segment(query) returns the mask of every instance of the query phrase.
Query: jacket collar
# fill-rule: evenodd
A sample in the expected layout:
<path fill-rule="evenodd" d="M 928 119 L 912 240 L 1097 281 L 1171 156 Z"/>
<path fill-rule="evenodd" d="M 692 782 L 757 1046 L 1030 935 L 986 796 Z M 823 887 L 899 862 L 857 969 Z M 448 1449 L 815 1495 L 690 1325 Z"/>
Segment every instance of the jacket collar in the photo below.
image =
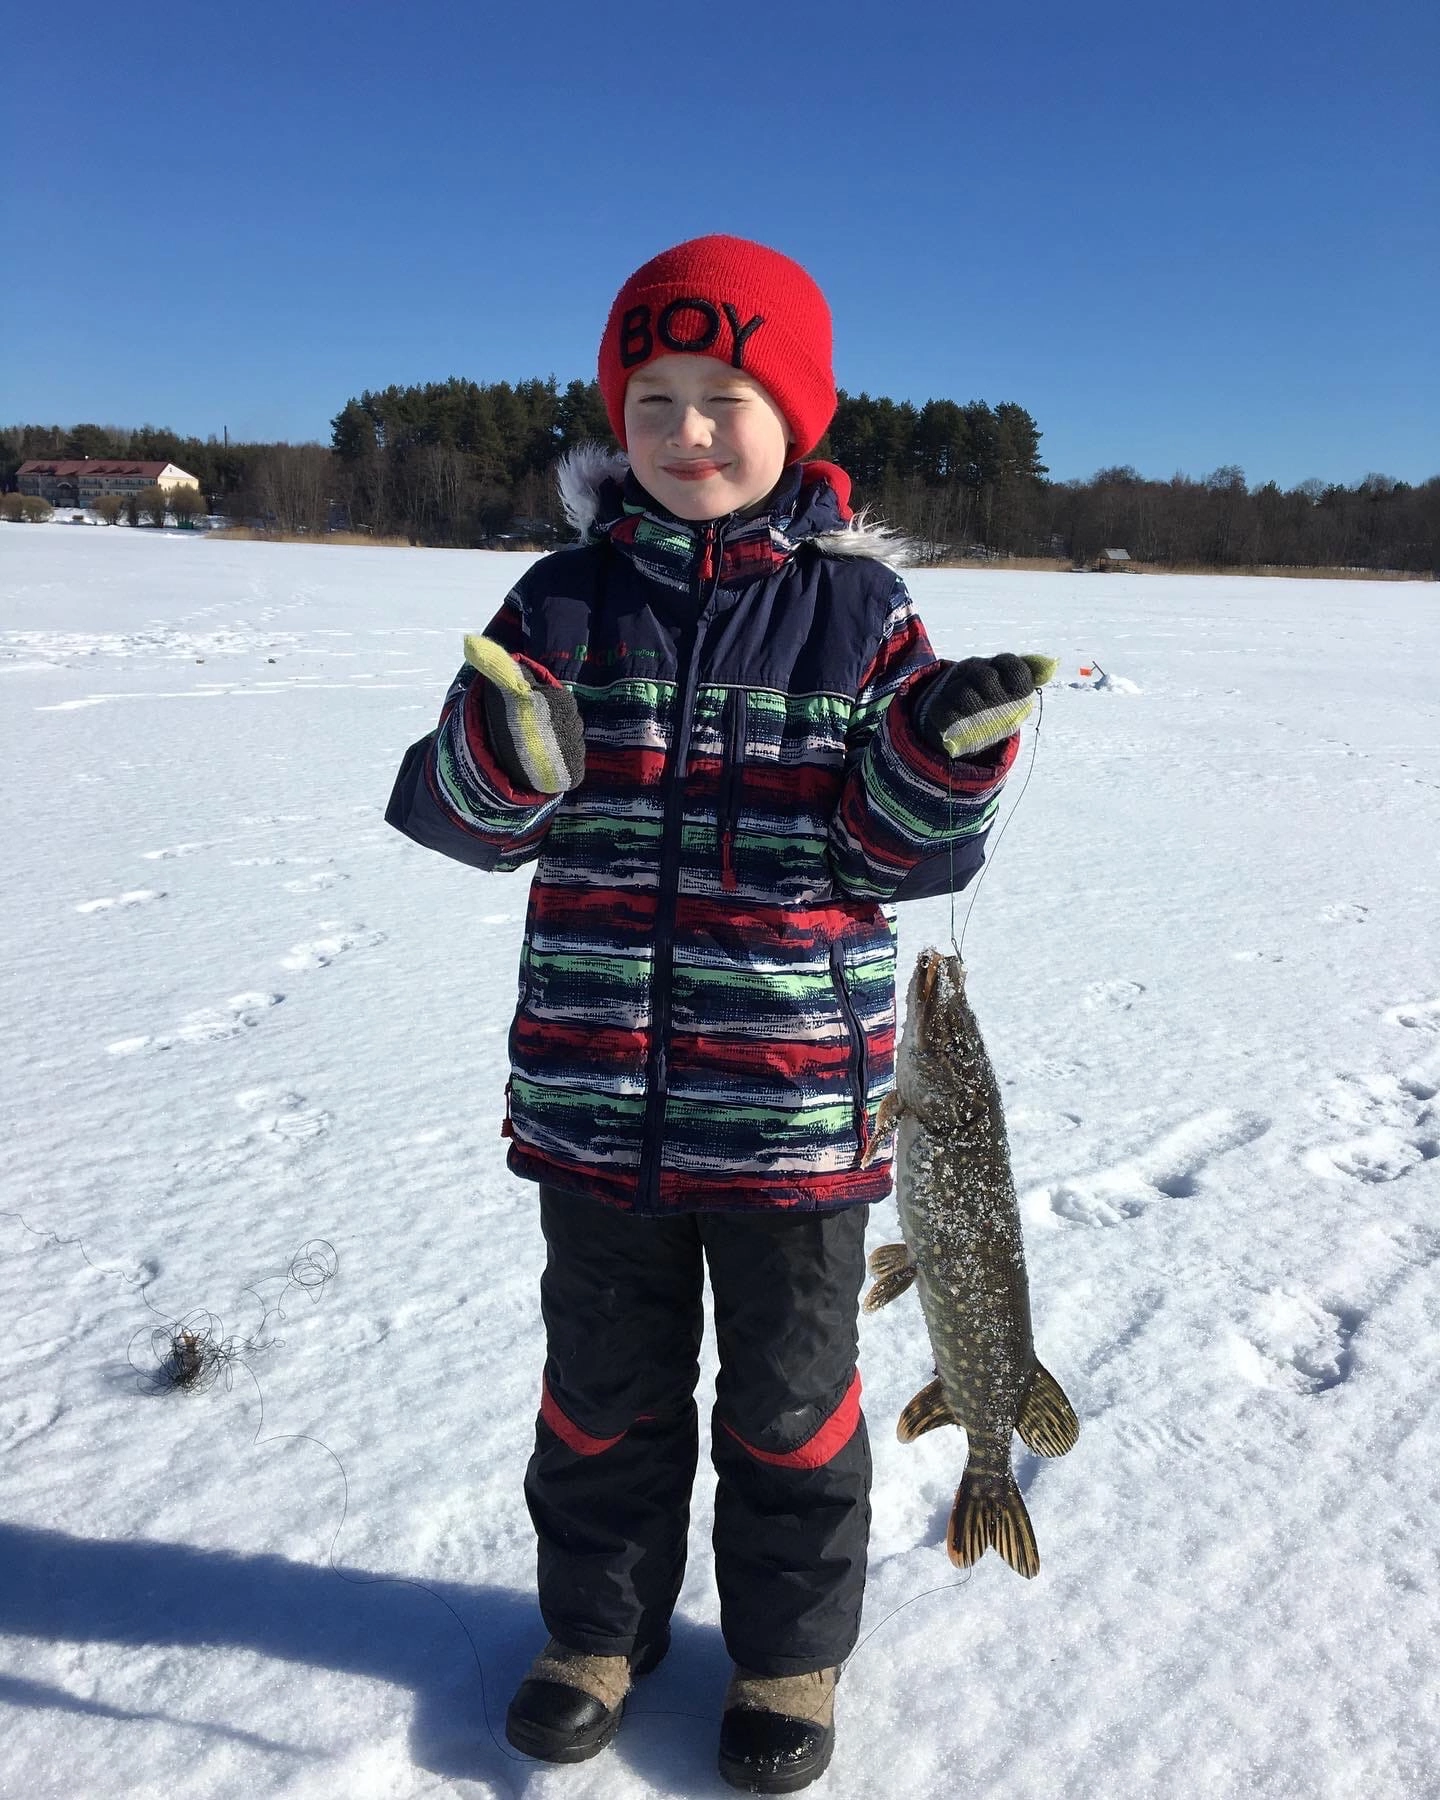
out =
<path fill-rule="evenodd" d="M 717 575 L 719 586 L 734 585 L 758 578 L 784 564 L 802 544 L 815 544 L 823 553 L 903 561 L 904 541 L 849 510 L 850 480 L 841 468 L 821 461 L 787 465 L 763 512 L 718 521 L 719 531 L 675 517 L 640 485 L 623 456 L 590 443 L 568 453 L 560 463 L 557 480 L 566 515 L 584 543 L 607 540 L 634 560 L 644 573 L 670 587 L 689 589 L 700 566 Z"/>

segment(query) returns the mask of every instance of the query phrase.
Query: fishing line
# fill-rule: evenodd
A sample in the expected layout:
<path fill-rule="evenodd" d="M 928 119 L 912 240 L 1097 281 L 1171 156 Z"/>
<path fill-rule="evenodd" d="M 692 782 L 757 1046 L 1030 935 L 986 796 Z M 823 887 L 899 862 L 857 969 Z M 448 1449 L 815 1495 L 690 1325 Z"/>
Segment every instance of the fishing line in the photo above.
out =
<path fill-rule="evenodd" d="M 947 829 L 950 835 L 949 851 L 950 869 L 950 941 L 957 955 L 963 960 L 963 942 L 980 887 L 993 861 L 1000 844 L 1023 799 L 1035 768 L 1044 708 L 1044 686 L 1037 688 L 1038 708 L 1029 764 L 1019 790 L 972 887 L 958 942 L 955 934 L 954 837 L 954 786 L 950 771 L 947 766 L 947 784 L 948 800 Z"/>
<path fill-rule="evenodd" d="M 53 1231 L 34 1227 L 17 1211 L 9 1209 L 0 1209 L 0 1218 L 8 1217 L 17 1220 L 27 1232 L 41 1239 L 43 1247 L 77 1247 L 86 1264 L 97 1272 L 123 1280 L 132 1285 L 144 1286 L 150 1278 L 128 1274 L 120 1270 L 104 1268 L 90 1260 L 80 1237 L 62 1238 Z"/>
<path fill-rule="evenodd" d="M 515 1754 L 497 1737 L 490 1718 L 488 1695 L 480 1652 L 468 1625 L 462 1615 L 441 1593 L 416 1578 L 396 1576 L 349 1574 L 339 1567 L 335 1560 L 335 1549 L 348 1516 L 349 1500 L 348 1474 L 338 1454 L 320 1439 L 308 1433 L 273 1433 L 263 1438 L 265 1397 L 254 1370 L 240 1358 L 235 1360 L 250 1378 L 255 1389 L 260 1410 L 250 1448 L 288 1441 L 312 1444 L 328 1456 L 336 1466 L 342 1485 L 342 1507 L 327 1553 L 327 1567 L 336 1577 L 352 1586 L 395 1585 L 414 1588 L 429 1595 L 447 1610 L 460 1628 L 471 1650 L 480 1686 L 481 1711 L 491 1743 L 501 1755 L 512 1762 L 528 1763 L 531 1759 Z"/>
<path fill-rule="evenodd" d="M 902 1611 L 921 1600 L 941 1592 L 954 1591 L 969 1584 L 973 1574 L 968 1572 L 960 1580 L 941 1584 L 919 1592 L 902 1602 L 888 1613 L 862 1638 L 843 1663 L 837 1676 L 837 1685 L 843 1680 L 850 1667 L 873 1637 L 887 1624 Z"/>

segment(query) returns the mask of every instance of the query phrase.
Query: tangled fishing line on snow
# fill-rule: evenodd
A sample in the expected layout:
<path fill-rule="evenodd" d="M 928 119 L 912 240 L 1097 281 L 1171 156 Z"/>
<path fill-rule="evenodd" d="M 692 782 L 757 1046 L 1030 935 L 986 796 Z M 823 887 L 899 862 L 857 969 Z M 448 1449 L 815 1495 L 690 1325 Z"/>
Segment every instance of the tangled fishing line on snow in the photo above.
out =
<path fill-rule="evenodd" d="M 260 1305 L 260 1322 L 246 1338 L 227 1334 L 223 1320 L 206 1309 L 195 1309 L 178 1320 L 160 1312 L 142 1286 L 142 1300 L 164 1323 L 136 1331 L 126 1353 L 143 1393 L 158 1395 L 173 1392 L 196 1393 L 205 1391 L 221 1379 L 229 1391 L 237 1365 L 249 1368 L 245 1360 L 280 1346 L 284 1341 L 267 1330 L 285 1321 L 284 1301 L 293 1288 L 315 1302 L 338 1270 L 338 1255 L 328 1240 L 312 1239 L 302 1246 L 290 1262 L 282 1290 L 273 1302 L 268 1302 L 254 1285 L 243 1290 Z M 149 1364 L 136 1361 L 136 1345 L 148 1338 Z"/>

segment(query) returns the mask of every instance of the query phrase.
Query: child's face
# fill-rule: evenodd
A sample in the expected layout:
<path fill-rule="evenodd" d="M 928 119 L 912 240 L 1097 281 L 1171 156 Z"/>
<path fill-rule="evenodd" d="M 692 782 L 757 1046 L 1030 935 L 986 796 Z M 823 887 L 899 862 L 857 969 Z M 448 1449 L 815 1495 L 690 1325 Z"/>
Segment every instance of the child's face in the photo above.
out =
<path fill-rule="evenodd" d="M 711 357 L 672 353 L 646 364 L 631 377 L 624 397 L 625 426 L 630 463 L 642 486 L 676 516 L 691 521 L 711 520 L 746 508 L 768 495 L 779 479 L 788 458 L 788 433 L 785 421 L 764 387 L 749 375 Z"/>

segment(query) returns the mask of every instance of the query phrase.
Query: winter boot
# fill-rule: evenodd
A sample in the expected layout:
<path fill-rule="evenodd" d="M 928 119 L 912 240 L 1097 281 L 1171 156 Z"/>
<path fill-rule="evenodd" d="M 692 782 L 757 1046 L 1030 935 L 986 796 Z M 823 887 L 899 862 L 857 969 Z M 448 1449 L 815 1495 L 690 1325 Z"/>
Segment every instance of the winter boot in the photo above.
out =
<path fill-rule="evenodd" d="M 668 1636 L 651 1645 L 639 1648 L 631 1655 L 595 1655 L 570 1649 L 551 1637 L 519 1686 L 506 1714 L 506 1737 L 513 1747 L 541 1760 L 570 1764 L 590 1759 L 606 1747 L 617 1733 L 632 1680 L 656 1668 L 668 1648 Z"/>
<path fill-rule="evenodd" d="M 719 1771 L 726 1781 L 736 1788 L 760 1794 L 783 1794 L 797 1791 L 817 1779 L 829 1764 L 834 1746 L 834 1695 L 839 1669 L 831 1668 L 795 1676 L 767 1677 L 736 1667 L 726 1694 L 719 1749 Z"/>

